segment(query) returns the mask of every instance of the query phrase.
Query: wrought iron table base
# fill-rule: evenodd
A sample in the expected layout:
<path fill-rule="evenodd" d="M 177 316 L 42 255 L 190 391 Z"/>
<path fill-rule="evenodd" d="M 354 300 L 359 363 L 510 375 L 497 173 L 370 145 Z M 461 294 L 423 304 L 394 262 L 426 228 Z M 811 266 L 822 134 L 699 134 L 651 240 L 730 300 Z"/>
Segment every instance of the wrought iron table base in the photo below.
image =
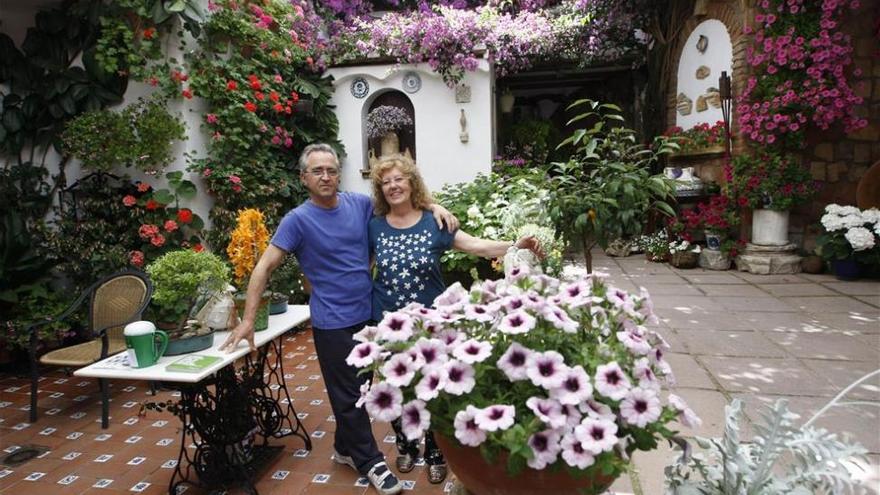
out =
<path fill-rule="evenodd" d="M 307 450 L 312 450 L 311 440 L 302 422 L 298 419 L 284 380 L 282 362 L 282 335 L 259 350 L 257 358 L 246 357 L 245 366 L 237 371 L 233 365 L 223 368 L 212 377 L 192 385 L 179 385 L 181 398 L 176 412 L 183 424 L 180 453 L 169 486 L 169 493 L 176 494 L 179 486 L 188 484 L 210 490 L 241 486 L 251 493 L 256 493 L 255 480 L 268 463 L 283 450 L 283 446 L 269 446 L 268 439 L 294 435 L 302 439 Z M 195 445 L 195 452 L 190 452 L 189 445 Z"/>

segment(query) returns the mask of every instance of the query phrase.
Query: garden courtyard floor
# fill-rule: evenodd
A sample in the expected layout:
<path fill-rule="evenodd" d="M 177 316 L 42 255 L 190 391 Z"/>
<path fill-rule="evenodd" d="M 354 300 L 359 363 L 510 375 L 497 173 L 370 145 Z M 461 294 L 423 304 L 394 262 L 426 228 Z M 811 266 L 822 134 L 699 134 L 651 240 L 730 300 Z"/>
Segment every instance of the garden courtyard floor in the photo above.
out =
<path fill-rule="evenodd" d="M 677 378 L 677 393 L 685 398 L 703 419 L 702 427 L 686 435 L 716 436 L 722 432 L 725 403 L 737 397 L 745 401 L 747 417 L 755 420 L 761 407 L 784 397 L 804 421 L 852 381 L 880 367 L 880 281 L 839 282 L 830 275 L 789 275 L 761 276 L 731 271 L 677 270 L 665 265 L 646 262 L 643 257 L 609 258 L 597 253 L 595 268 L 609 273 L 613 284 L 632 291 L 643 285 L 649 290 L 661 320 L 659 329 L 673 347 L 669 359 Z M 142 487 L 142 493 L 165 493 L 172 471 L 167 461 L 176 461 L 180 441 L 179 422 L 172 414 L 150 411 L 142 418 L 137 414 L 141 401 L 171 399 L 172 391 L 151 397 L 144 382 L 113 382 L 110 429 L 100 429 L 100 401 L 95 380 L 81 379 L 55 372 L 40 382 L 40 421 L 27 424 L 28 382 L 23 377 L 0 376 L 0 450 L 11 452 L 23 445 L 43 445 L 50 450 L 43 456 L 11 469 L 0 465 L 0 494 L 130 493 Z M 310 331 L 285 337 L 285 369 L 294 403 L 312 437 L 314 450 L 303 457 L 302 441 L 294 438 L 279 441 L 286 449 L 265 472 L 257 486 L 261 494 L 327 493 L 332 494 L 376 493 L 356 484 L 358 478 L 349 468 L 331 463 L 333 423 L 314 354 Z M 880 494 L 880 376 L 852 390 L 846 400 L 860 403 L 830 410 L 816 424 L 854 437 L 870 451 L 870 463 L 860 475 Z M 635 454 L 633 471 L 615 482 L 614 493 L 663 494 L 663 467 L 676 457 L 672 450 L 664 446 L 654 452 Z M 429 485 L 422 467 L 402 476 L 412 493 L 442 493 L 451 489 L 453 484 Z M 389 426 L 375 423 L 374 432 L 391 465 L 395 454 Z M 568 276 L 584 269 L 574 262 L 567 267 Z M 92 488 L 101 479 L 114 480 L 104 489 Z M 746 423 L 743 435 L 750 438 L 753 429 Z"/>

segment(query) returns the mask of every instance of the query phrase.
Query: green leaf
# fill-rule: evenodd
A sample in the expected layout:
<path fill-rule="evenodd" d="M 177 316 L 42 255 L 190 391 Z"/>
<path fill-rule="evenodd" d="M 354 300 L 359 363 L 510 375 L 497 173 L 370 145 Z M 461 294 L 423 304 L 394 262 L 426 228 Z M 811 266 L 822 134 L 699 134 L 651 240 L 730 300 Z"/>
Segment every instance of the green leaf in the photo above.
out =
<path fill-rule="evenodd" d="M 307 94 L 313 98 L 318 98 L 321 94 L 321 90 L 311 82 L 307 80 L 302 79 L 298 79 L 295 84 L 298 92 Z"/>
<path fill-rule="evenodd" d="M 160 189 L 153 192 L 152 198 L 156 201 L 164 205 L 168 205 L 173 203 L 175 199 L 173 195 L 166 189 Z"/>
<path fill-rule="evenodd" d="M 185 199 L 190 200 L 195 198 L 197 194 L 197 190 L 196 185 L 189 181 L 184 181 L 176 188 L 176 192 L 181 198 Z"/>
<path fill-rule="evenodd" d="M 169 183 L 173 187 L 177 187 L 181 182 L 183 175 L 183 171 L 174 171 L 168 172 L 165 176 Z"/>
<path fill-rule="evenodd" d="M 183 12 L 187 6 L 185 0 L 173 0 L 164 2 L 164 7 L 168 12 L 177 13 Z"/>
<path fill-rule="evenodd" d="M 2 119 L 3 125 L 9 132 L 18 132 L 23 126 L 23 116 L 22 111 L 18 108 L 9 108 L 4 111 Z"/>

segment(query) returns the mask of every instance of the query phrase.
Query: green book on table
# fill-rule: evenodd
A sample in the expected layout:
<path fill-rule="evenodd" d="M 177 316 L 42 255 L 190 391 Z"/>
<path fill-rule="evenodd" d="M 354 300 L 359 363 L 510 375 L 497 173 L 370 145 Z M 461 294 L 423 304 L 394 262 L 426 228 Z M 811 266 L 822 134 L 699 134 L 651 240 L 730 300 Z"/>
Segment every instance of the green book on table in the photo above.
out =
<path fill-rule="evenodd" d="M 190 354 L 182 357 L 166 366 L 166 371 L 179 372 L 186 372 L 197 373 L 203 371 L 212 365 L 220 361 L 223 358 L 216 356 L 210 356 L 195 354 Z"/>

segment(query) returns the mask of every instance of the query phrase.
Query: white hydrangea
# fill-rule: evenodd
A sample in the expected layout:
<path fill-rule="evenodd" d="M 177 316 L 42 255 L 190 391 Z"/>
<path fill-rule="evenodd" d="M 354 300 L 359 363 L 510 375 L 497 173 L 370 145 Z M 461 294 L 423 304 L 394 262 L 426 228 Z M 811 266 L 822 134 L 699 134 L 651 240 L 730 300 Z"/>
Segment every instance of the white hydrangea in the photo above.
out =
<path fill-rule="evenodd" d="M 863 223 L 868 224 L 875 224 L 880 223 L 880 209 L 875 207 L 863 211 L 861 215 Z"/>
<path fill-rule="evenodd" d="M 857 215 L 861 213 L 859 209 L 853 206 L 843 206 L 836 204 L 830 204 L 825 207 L 825 212 L 841 216 L 853 215 Z"/>
<path fill-rule="evenodd" d="M 863 227 L 854 227 L 849 229 L 845 235 L 845 237 L 852 247 L 854 251 L 861 251 L 871 249 L 874 247 L 875 243 L 874 233 Z"/>
<path fill-rule="evenodd" d="M 849 229 L 856 227 L 860 227 L 864 225 L 865 221 L 860 211 L 856 213 L 847 215 L 842 218 L 842 223 L 844 227 Z"/>
<path fill-rule="evenodd" d="M 845 228 L 842 218 L 835 213 L 829 212 L 822 216 L 820 221 L 822 225 L 826 231 L 831 232 L 839 230 L 843 230 Z M 837 206 L 835 205 L 828 205 L 831 206 Z"/>

